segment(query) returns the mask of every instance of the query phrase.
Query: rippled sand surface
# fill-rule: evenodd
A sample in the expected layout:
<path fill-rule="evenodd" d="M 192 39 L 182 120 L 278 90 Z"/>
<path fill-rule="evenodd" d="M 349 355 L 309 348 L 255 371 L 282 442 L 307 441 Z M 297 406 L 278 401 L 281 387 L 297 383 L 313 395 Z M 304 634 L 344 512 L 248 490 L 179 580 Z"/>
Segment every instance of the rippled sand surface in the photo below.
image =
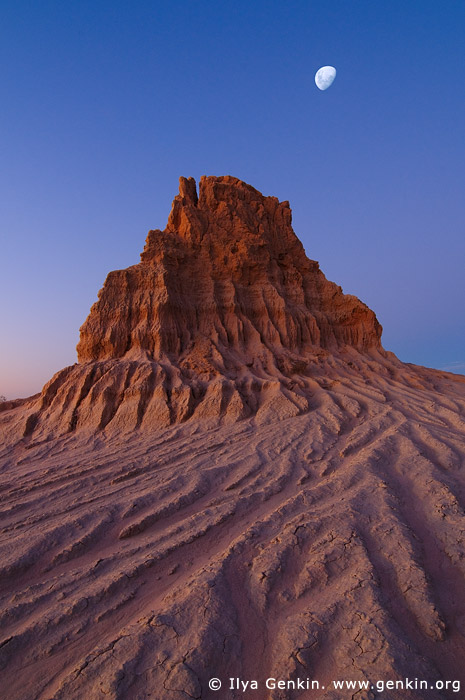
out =
<path fill-rule="evenodd" d="M 1 451 L 0 664 L 3 697 L 13 700 L 181 699 L 190 698 L 367 698 L 375 695 L 330 690 L 331 679 L 455 678 L 465 682 L 465 378 L 385 360 L 383 365 L 361 358 L 349 363 L 335 358 L 318 372 L 308 390 L 309 410 L 293 416 L 274 401 L 262 415 L 219 425 L 195 420 L 153 432 L 72 434 L 33 442 L 33 436 L 14 439 L 14 425 L 24 408 L 19 406 L 2 414 L 4 441 Z M 268 678 L 317 678 L 326 688 L 315 692 L 265 691 L 263 681 Z M 207 688 L 212 677 L 256 679 L 262 688 L 245 696 L 240 690 L 215 693 Z M 389 700 L 426 697 L 423 691 L 390 691 Z M 427 698 L 448 697 L 432 690 Z"/>

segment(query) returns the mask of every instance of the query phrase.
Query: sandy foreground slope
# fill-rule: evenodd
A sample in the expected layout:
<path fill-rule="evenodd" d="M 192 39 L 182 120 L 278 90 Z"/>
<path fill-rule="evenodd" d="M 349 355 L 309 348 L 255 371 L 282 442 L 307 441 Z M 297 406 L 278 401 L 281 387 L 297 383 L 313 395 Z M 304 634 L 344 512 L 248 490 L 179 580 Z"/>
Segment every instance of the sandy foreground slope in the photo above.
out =
<path fill-rule="evenodd" d="M 187 698 L 419 698 L 462 697 L 445 691 L 344 691 L 331 689 L 331 681 L 341 679 L 458 679 L 465 683 L 465 423 L 465 378 L 402 364 L 391 358 L 361 356 L 354 350 L 350 359 L 336 355 L 315 369 L 309 412 L 289 416 L 277 401 L 274 411 L 227 425 L 213 426 L 197 421 L 125 437 L 77 433 L 35 442 L 31 437 L 1 449 L 0 661 L 2 696 L 9 700 Z M 316 678 L 325 689 L 306 691 L 265 690 L 267 679 Z M 258 681 L 258 691 L 228 690 L 229 677 Z M 208 681 L 214 676 L 224 681 L 221 692 L 209 690 Z"/>

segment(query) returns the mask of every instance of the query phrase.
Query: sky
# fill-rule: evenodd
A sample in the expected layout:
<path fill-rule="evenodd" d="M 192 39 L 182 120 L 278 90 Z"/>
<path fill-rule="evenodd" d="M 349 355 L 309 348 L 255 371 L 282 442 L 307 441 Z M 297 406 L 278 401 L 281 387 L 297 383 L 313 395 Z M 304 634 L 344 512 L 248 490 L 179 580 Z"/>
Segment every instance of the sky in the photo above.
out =
<path fill-rule="evenodd" d="M 465 373 L 465 216 L 465 3 L 461 0 L 289 2 L 237 0 L 233 3 L 180 1 L 31 2 L 2 0 L 0 11 L 0 394 L 12 399 L 36 393 L 57 370 L 75 362 L 79 330 L 109 271 L 138 263 L 148 229 L 164 228 L 180 176 L 234 175 L 265 193 L 291 202 L 294 229 L 311 259 L 318 260 L 325 275 L 371 306 L 383 326 L 383 345 L 405 361 Z M 316 69 L 327 64 L 337 67 L 336 81 L 321 93 L 313 83 Z"/>

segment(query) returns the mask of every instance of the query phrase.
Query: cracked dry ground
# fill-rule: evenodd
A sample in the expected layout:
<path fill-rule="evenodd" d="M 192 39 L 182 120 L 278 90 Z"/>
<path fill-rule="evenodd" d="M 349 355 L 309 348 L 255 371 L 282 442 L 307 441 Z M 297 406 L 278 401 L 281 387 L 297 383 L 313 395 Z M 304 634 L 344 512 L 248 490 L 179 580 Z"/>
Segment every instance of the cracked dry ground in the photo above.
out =
<path fill-rule="evenodd" d="M 0 665 L 3 696 L 9 700 L 54 700 L 226 698 L 369 698 L 362 693 L 258 691 L 250 694 L 208 691 L 209 677 L 250 679 L 311 677 L 328 686 L 331 679 L 465 679 L 464 434 L 465 382 L 450 375 L 411 367 L 390 376 L 366 366 L 364 374 L 346 367 L 327 369 L 327 378 L 315 382 L 310 413 L 286 419 L 276 415 L 260 426 L 254 419 L 207 429 L 194 421 L 149 435 L 136 434 L 124 439 L 72 435 L 39 444 L 22 444 L 2 454 L 1 507 L 2 536 Z M 390 691 L 384 698 L 425 698 L 424 692 Z M 447 697 L 431 690 L 427 698 Z"/>

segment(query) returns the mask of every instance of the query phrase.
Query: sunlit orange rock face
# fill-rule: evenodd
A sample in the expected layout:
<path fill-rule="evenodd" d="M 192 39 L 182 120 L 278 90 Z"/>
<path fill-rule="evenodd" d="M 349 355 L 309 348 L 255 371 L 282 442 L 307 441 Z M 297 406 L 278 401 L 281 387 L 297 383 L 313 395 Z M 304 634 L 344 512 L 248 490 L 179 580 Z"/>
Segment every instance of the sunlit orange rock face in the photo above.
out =
<path fill-rule="evenodd" d="M 310 407 L 314 378 L 323 359 L 341 352 L 385 354 L 380 344 L 381 328 L 373 312 L 355 297 L 343 294 L 341 288 L 326 279 L 316 262 L 308 259 L 292 228 L 290 204 L 260 194 L 256 189 L 233 177 L 202 177 L 198 197 L 194 179 L 180 178 L 180 192 L 175 198 L 165 231 L 150 230 L 140 264 L 110 273 L 83 326 L 77 348 L 79 364 L 58 372 L 42 391 L 39 408 L 31 410 L 22 429 L 25 436 L 46 437 L 51 430 L 66 433 L 81 429 L 131 432 L 136 429 L 150 430 L 191 419 L 233 422 L 255 414 L 259 422 L 306 412 Z"/>
<path fill-rule="evenodd" d="M 181 369 L 216 375 L 254 363 L 274 372 L 276 367 L 287 374 L 295 361 L 302 367 L 316 348 L 330 349 L 346 345 L 362 350 L 380 346 L 381 328 L 373 312 L 353 296 L 343 294 L 341 288 L 326 280 L 317 263 L 308 259 L 292 228 L 290 204 L 273 197 L 265 197 L 252 187 L 234 177 L 201 177 L 198 198 L 194 179 L 180 178 L 180 194 L 175 197 L 166 229 L 150 231 L 140 263 L 125 270 L 111 272 L 82 330 L 78 351 L 79 362 L 128 357 L 175 361 Z"/>

